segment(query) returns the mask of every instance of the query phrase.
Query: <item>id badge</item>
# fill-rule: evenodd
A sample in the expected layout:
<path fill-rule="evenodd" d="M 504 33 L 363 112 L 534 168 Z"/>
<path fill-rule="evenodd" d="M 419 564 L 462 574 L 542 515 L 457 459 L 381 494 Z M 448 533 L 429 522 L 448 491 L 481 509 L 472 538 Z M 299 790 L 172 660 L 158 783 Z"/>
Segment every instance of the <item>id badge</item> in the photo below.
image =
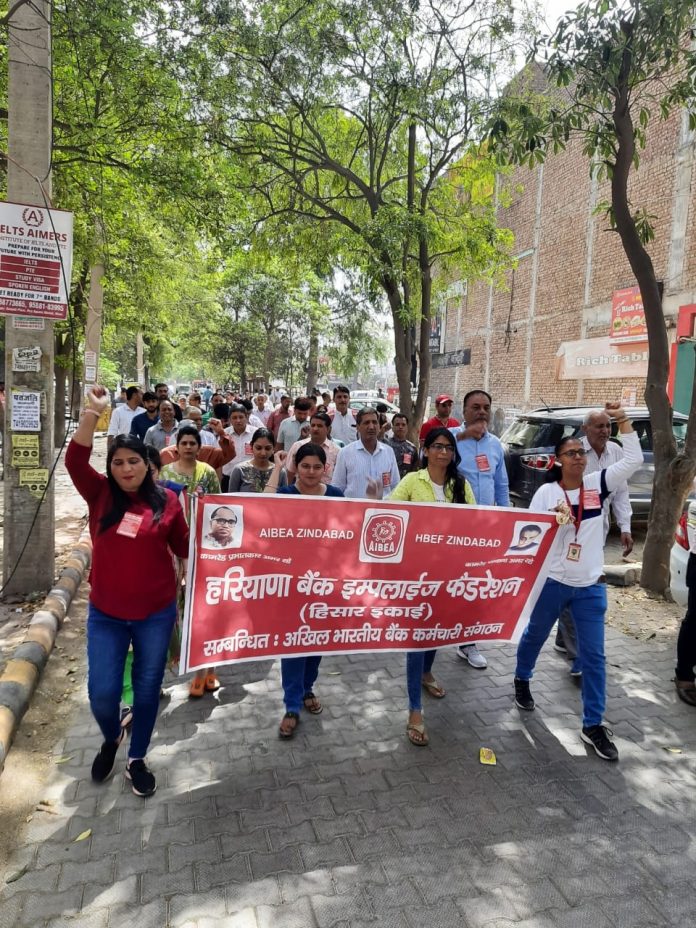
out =
<path fill-rule="evenodd" d="M 391 472 L 382 472 L 382 483 L 384 488 L 390 487 L 391 482 Z"/>
<path fill-rule="evenodd" d="M 490 471 L 490 467 L 488 458 L 486 454 L 477 454 L 475 460 L 478 471 Z"/>
<path fill-rule="evenodd" d="M 135 538 L 137 535 L 143 520 L 143 516 L 130 512 L 126 512 L 123 517 L 117 529 L 117 534 L 129 538 Z"/>
<path fill-rule="evenodd" d="M 568 547 L 566 559 L 573 562 L 578 562 L 580 558 L 581 550 L 581 545 L 575 542 L 571 542 Z"/>
<path fill-rule="evenodd" d="M 584 500 L 583 504 L 585 509 L 598 509 L 601 507 L 601 503 L 599 491 L 595 490 L 584 490 Z"/>
<path fill-rule="evenodd" d="M 412 461 L 412 453 L 410 452 L 404 452 L 403 457 L 403 464 L 406 465 L 410 465 Z"/>
<path fill-rule="evenodd" d="M 245 443 L 244 450 L 245 455 L 253 455 L 253 452 L 251 443 Z"/>

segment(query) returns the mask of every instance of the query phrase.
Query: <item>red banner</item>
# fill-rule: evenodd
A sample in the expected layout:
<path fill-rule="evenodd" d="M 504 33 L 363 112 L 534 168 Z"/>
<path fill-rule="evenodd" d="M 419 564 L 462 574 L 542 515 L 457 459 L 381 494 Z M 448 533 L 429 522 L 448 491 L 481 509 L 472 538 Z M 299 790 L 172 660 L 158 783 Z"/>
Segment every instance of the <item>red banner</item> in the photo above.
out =
<path fill-rule="evenodd" d="M 204 497 L 194 501 L 181 665 L 181 673 L 207 666 L 290 655 L 351 653 L 384 650 L 416 650 L 488 640 L 518 641 L 546 577 L 545 564 L 556 530 L 555 517 L 511 509 L 250 494 Z"/>

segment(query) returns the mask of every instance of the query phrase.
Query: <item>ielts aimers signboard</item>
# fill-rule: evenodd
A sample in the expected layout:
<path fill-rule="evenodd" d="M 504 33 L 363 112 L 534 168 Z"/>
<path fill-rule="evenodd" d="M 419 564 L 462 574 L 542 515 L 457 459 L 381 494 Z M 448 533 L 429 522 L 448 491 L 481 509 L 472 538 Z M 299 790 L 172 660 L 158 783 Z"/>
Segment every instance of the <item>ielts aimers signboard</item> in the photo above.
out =
<path fill-rule="evenodd" d="M 281 656 L 426 649 L 486 640 L 517 641 L 530 615 L 546 575 L 546 561 L 557 527 L 555 515 L 500 508 L 256 494 L 232 494 L 194 499 L 180 671 Z"/>
<path fill-rule="evenodd" d="M 48 209 L 34 205 L 2 202 L 0 206 L 0 314 L 39 317 L 60 320 L 67 318 L 68 300 L 66 285 L 70 286 L 72 259 L 73 229 L 73 214 L 67 211 Z"/>

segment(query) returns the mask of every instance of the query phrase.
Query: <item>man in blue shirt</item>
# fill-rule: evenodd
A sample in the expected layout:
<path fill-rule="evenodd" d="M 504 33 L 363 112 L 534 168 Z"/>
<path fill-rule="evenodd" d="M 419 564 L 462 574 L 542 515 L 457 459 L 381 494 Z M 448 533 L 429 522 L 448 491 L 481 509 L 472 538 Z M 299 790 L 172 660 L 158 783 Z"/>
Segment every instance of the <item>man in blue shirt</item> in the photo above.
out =
<path fill-rule="evenodd" d="M 356 418 L 358 439 L 342 447 L 338 454 L 331 483 L 343 491 L 346 497 L 355 498 L 376 498 L 387 497 L 400 481 L 400 477 L 394 452 L 391 447 L 378 441 L 379 419 L 376 409 L 365 407 L 358 411 Z"/>
<path fill-rule="evenodd" d="M 458 469 L 471 485 L 477 504 L 509 506 L 509 488 L 503 447 L 499 439 L 487 430 L 491 412 L 491 397 L 485 390 L 472 390 L 465 395 L 463 403 L 463 426 L 450 429 L 456 440 L 461 459 Z M 488 660 L 478 651 L 476 645 L 463 645 L 457 648 L 458 655 L 476 669 L 485 669 Z"/>

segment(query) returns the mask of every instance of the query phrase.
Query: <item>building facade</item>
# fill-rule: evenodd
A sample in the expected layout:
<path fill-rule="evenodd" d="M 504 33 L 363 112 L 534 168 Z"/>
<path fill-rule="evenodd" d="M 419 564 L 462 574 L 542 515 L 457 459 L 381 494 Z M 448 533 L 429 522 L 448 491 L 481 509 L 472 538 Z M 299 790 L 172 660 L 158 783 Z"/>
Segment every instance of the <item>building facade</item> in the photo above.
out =
<path fill-rule="evenodd" d="M 648 347 L 639 293 L 617 233 L 610 231 L 606 216 L 596 208 L 610 197 L 609 184 L 593 173 L 578 141 L 533 169 L 525 167 L 497 180 L 509 190 L 510 205 L 498 210 L 499 223 L 515 235 L 515 268 L 507 274 L 504 288 L 466 279 L 466 268 L 450 283 L 433 326 L 431 394 L 453 393 L 458 412 L 465 392 L 481 386 L 493 395 L 494 408 L 508 414 L 549 405 L 602 405 L 608 399 L 621 399 L 628 404 L 643 405 Z M 665 121 L 653 120 L 639 168 L 632 176 L 630 194 L 634 208 L 644 207 L 651 216 L 656 238 L 648 247 L 663 289 L 665 314 L 671 342 L 676 340 L 678 321 L 682 320 L 680 334 L 692 335 L 696 284 L 696 133 L 689 131 L 686 115 L 678 111 Z"/>

